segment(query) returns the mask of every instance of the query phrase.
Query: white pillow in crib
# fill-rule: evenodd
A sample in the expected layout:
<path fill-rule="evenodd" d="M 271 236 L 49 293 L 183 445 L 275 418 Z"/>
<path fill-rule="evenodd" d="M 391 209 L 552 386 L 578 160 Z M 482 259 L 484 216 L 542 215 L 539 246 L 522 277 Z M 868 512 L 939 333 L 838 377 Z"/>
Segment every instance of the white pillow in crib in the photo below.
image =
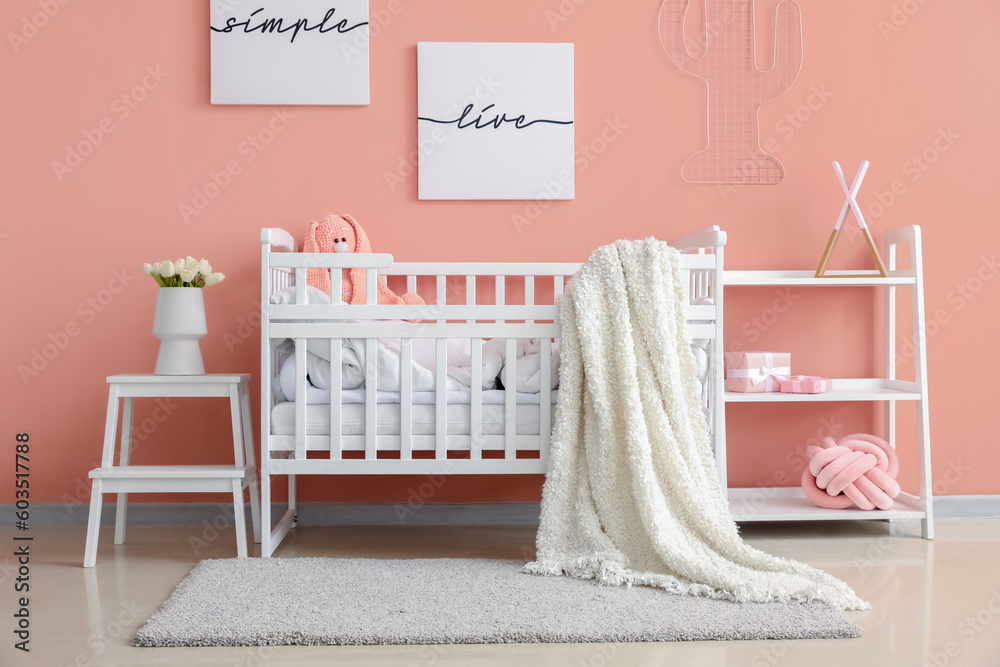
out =
<path fill-rule="evenodd" d="M 516 359 L 516 376 L 512 382 L 509 378 L 509 367 L 506 356 L 506 339 L 495 338 L 484 345 L 484 349 L 488 347 L 498 352 L 503 360 L 504 366 L 499 376 L 505 386 L 513 386 L 517 392 L 536 393 L 540 392 L 541 344 L 541 339 L 533 338 L 528 339 L 522 338 L 517 339 L 515 351 Z M 550 362 L 550 388 L 555 389 L 559 382 L 560 346 L 558 342 L 552 344 Z"/>
<path fill-rule="evenodd" d="M 306 304 L 327 305 L 331 304 L 331 297 L 324 292 L 310 285 L 306 285 Z M 270 303 L 278 305 L 288 305 L 295 304 L 295 287 L 293 286 L 276 292 L 270 297 Z M 343 305 L 343 300 L 338 302 Z"/>

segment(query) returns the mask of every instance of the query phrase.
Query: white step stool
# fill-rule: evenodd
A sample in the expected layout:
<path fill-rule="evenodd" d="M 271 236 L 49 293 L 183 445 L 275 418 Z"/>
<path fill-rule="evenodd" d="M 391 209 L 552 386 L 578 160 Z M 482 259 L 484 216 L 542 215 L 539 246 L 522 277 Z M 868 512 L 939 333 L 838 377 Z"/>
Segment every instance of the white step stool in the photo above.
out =
<path fill-rule="evenodd" d="M 92 490 L 84 564 L 84 568 L 95 566 L 103 493 L 118 493 L 115 532 L 115 545 L 124 543 L 128 492 L 231 492 L 233 496 L 238 557 L 247 557 L 243 491 L 249 487 L 254 541 L 260 543 L 260 509 L 248 390 L 249 374 L 209 374 L 193 376 L 173 376 L 147 374 L 113 375 L 107 378 L 110 387 L 105 436 L 101 467 L 90 471 Z M 234 465 L 163 465 L 133 466 L 129 464 L 133 401 L 137 397 L 229 397 L 233 431 Z M 121 451 L 119 465 L 114 465 L 119 398 L 123 399 Z"/>

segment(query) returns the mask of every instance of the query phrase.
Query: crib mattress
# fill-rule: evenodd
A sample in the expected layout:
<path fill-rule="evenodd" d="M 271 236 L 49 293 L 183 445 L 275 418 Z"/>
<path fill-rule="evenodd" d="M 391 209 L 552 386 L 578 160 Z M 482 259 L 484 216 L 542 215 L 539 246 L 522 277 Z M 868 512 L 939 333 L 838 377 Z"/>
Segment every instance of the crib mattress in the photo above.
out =
<path fill-rule="evenodd" d="M 411 434 L 416 435 L 431 435 L 435 434 L 436 406 L 433 401 L 434 392 L 414 392 L 411 410 Z M 483 400 L 481 421 L 483 435 L 504 435 L 505 411 L 504 391 L 482 391 Z M 447 433 L 454 435 L 470 435 L 470 415 L 469 392 L 449 392 L 447 408 Z M 400 407 L 398 393 L 379 392 L 376 414 L 377 420 L 377 433 L 381 435 L 400 435 Z M 518 393 L 516 409 L 517 433 L 521 435 L 539 435 L 539 395 Z M 363 392 L 351 393 L 345 391 L 344 402 L 342 406 L 342 435 L 361 435 L 365 433 L 365 405 L 357 400 L 363 396 Z M 273 407 L 271 413 L 271 434 L 276 435 L 294 435 L 295 402 L 280 402 Z M 330 431 L 330 410 L 328 404 L 314 404 L 306 406 L 306 435 L 328 435 Z M 549 407 L 553 418 L 557 393 L 552 391 L 552 403 Z"/>

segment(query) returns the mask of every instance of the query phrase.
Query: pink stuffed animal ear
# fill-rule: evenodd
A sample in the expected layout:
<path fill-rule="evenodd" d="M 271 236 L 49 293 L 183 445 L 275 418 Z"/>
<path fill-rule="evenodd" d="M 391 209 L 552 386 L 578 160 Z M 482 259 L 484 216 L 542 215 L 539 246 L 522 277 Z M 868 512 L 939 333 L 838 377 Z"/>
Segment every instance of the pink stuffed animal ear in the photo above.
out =
<path fill-rule="evenodd" d="M 348 234 L 353 233 L 353 244 L 350 238 L 348 245 L 352 248 L 351 252 L 360 253 L 371 253 L 371 248 L 369 239 L 357 220 L 348 214 L 342 214 L 341 218 L 346 223 L 345 227 L 350 230 Z M 350 283 L 352 288 L 349 295 L 345 295 L 345 301 L 351 304 L 366 304 L 366 280 L 365 269 L 361 268 L 348 270 Z"/>
<path fill-rule="evenodd" d="M 305 236 L 303 247 L 303 252 L 317 252 L 320 250 L 316 240 L 316 233 L 320 223 L 312 221 L 309 226 Z"/>
<path fill-rule="evenodd" d="M 356 220 L 348 214 L 342 214 L 342 218 L 353 232 L 354 236 L 353 248 L 352 252 L 363 253 L 371 253 L 372 251 L 370 242 L 364 230 Z"/>
<path fill-rule="evenodd" d="M 329 272 L 321 269 L 307 269 L 307 284 L 328 294 L 331 292 Z M 309 226 L 303 244 L 303 252 L 310 253 L 323 252 L 317 239 L 317 234 L 322 234 L 320 222 L 312 221 Z"/>

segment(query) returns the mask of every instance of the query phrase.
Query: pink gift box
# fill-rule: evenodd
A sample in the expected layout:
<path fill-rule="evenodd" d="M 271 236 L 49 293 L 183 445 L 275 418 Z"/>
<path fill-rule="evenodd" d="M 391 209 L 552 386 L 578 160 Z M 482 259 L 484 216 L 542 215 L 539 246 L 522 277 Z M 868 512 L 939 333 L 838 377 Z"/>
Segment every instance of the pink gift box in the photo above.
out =
<path fill-rule="evenodd" d="M 784 393 L 793 393 L 812 394 L 828 392 L 832 390 L 832 381 L 830 378 L 815 376 L 803 376 L 791 376 L 780 382 L 780 390 Z"/>
<path fill-rule="evenodd" d="M 725 357 L 727 374 L 724 388 L 728 391 L 747 393 L 781 392 L 781 381 L 791 374 L 790 353 L 774 352 L 726 352 Z"/>

